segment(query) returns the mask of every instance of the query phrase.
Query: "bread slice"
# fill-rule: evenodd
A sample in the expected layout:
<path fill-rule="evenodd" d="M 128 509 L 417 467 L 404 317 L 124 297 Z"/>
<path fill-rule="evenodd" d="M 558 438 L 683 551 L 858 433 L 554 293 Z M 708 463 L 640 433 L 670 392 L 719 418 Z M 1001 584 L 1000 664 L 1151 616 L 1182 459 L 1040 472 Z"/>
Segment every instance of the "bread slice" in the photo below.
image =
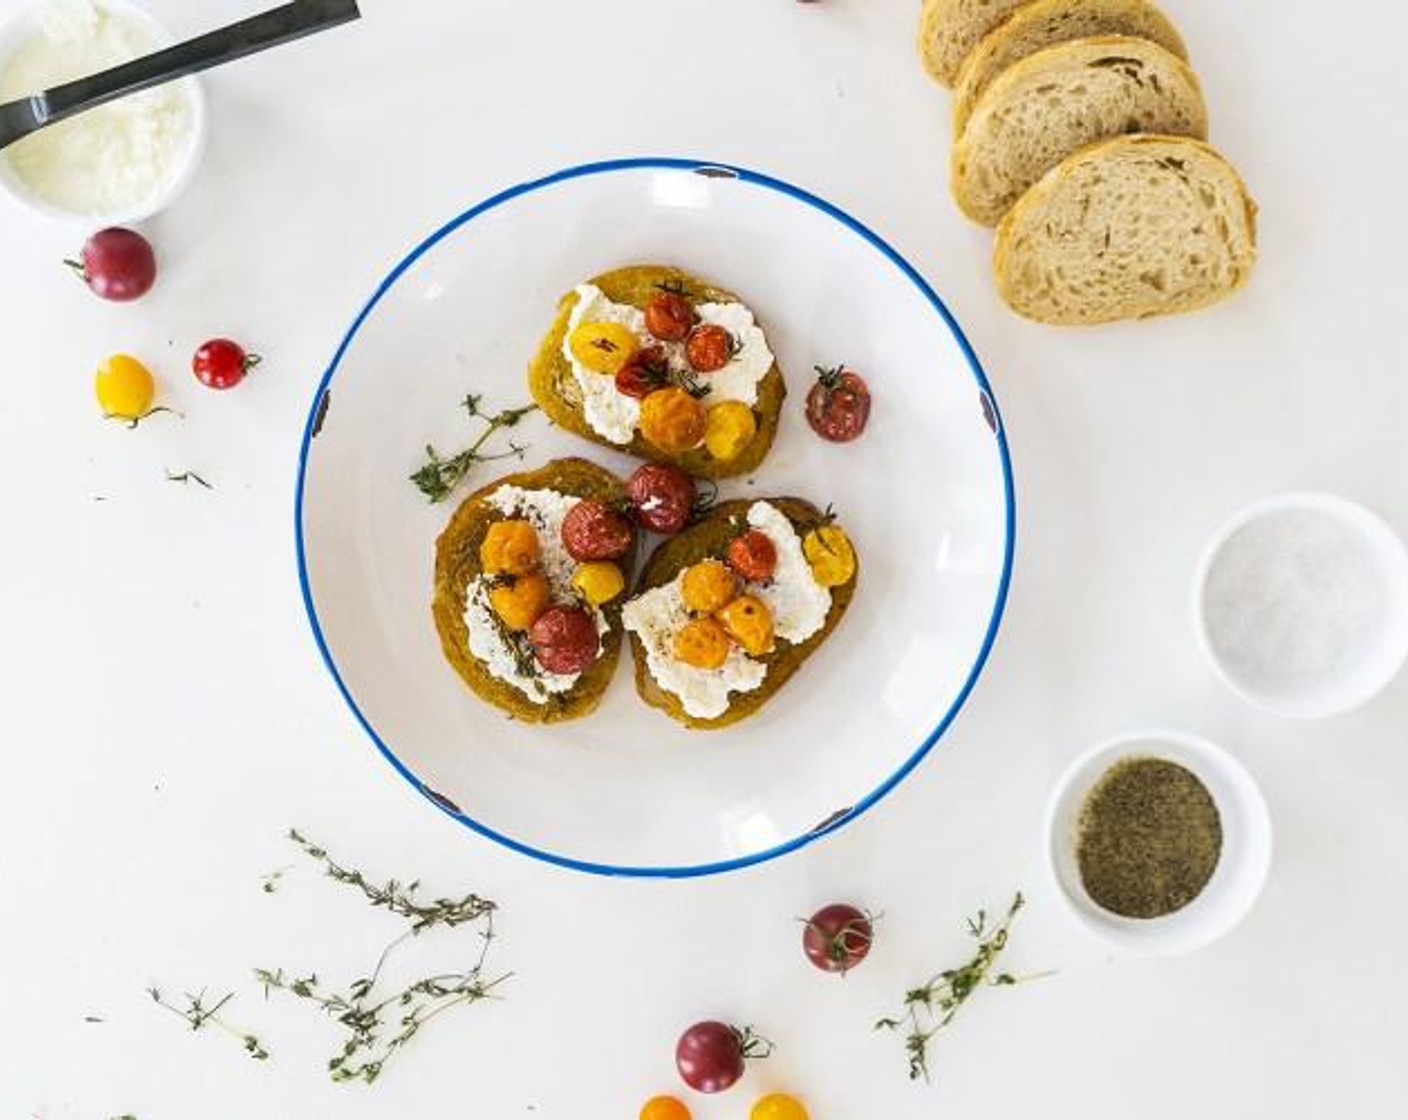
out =
<path fill-rule="evenodd" d="M 808 658 L 831 635 L 848 608 L 856 588 L 858 572 L 847 583 L 831 589 L 831 605 L 823 628 L 796 646 L 779 638 L 774 652 L 759 659 L 768 667 L 763 683 L 755 690 L 731 694 L 727 711 L 715 718 L 700 718 L 690 715 L 677 695 L 661 687 L 650 671 L 644 644 L 636 633 L 631 634 L 637 692 L 644 701 L 691 729 L 721 729 L 754 714 L 792 678 Z M 826 522 L 826 516 L 811 503 L 795 497 L 725 501 L 717 504 L 709 514 L 672 538 L 665 540 L 644 564 L 634 595 L 671 583 L 683 569 L 707 558 L 722 558 L 730 541 L 740 533 L 751 505 L 760 500 L 779 509 L 803 538 L 809 528 Z"/>
<path fill-rule="evenodd" d="M 924 64 L 930 75 L 946 87 L 952 87 L 965 58 L 981 39 L 1010 13 L 1021 6 L 1026 0 L 925 0 L 921 14 L 919 30 L 919 48 Z"/>
<path fill-rule="evenodd" d="M 1150 133 L 1207 137 L 1207 114 L 1198 81 L 1183 60 L 1153 42 L 1124 35 L 1075 40 L 1043 49 L 1016 63 L 994 81 L 978 102 L 952 153 L 952 191 L 964 214 L 985 225 L 995 225 L 1025 191 L 1066 156 L 1094 142 L 1127 133 Z"/>
<path fill-rule="evenodd" d="M 1034 186 L 1009 213 L 998 229 L 994 260 L 996 283 L 1003 298 L 1021 315 L 1049 324 L 1082 325 L 1190 311 L 1216 302 L 1245 284 L 1255 262 L 1255 205 L 1234 168 L 1210 146 L 1188 138 L 1133 135 L 1098 144 L 1073 155 Z"/>
<path fill-rule="evenodd" d="M 1124 35 L 1151 40 L 1185 61 L 1189 58 L 1181 34 L 1163 13 L 1147 0 L 1033 0 L 1013 11 L 978 43 L 965 59 L 954 84 L 953 135 L 960 135 L 979 97 L 998 75 L 1016 62 L 1048 46 L 1078 38 L 1108 35 Z"/>
<path fill-rule="evenodd" d="M 498 478 L 464 500 L 437 541 L 432 611 L 444 655 L 475 694 L 517 719 L 528 723 L 553 723 L 584 717 L 597 707 L 616 669 L 621 642 L 620 599 L 601 608 L 609 628 L 601 640 L 601 653 L 567 691 L 550 693 L 541 703 L 493 673 L 471 650 L 466 618 L 467 594 L 471 581 L 481 574 L 480 547 L 491 524 L 508 516 L 487 499 L 502 487 L 512 485 L 527 490 L 549 489 L 568 495 L 610 502 L 625 501 L 624 485 L 614 475 L 583 459 L 569 458 L 554 461 L 538 469 Z"/>
<path fill-rule="evenodd" d="M 529 386 L 532 396 L 552 422 L 591 441 L 643 459 L 676 464 L 694 476 L 714 479 L 749 474 L 761 464 L 773 443 L 786 391 L 783 375 L 776 361 L 758 384 L 753 410 L 758 429 L 751 443 L 734 460 L 716 461 L 703 446 L 681 454 L 669 454 L 654 446 L 637 432 L 629 444 L 621 445 L 603 437 L 590 426 L 583 409 L 582 394 L 571 365 L 561 351 L 578 298 L 575 288 L 561 299 L 556 317 L 529 369 Z M 619 268 L 591 279 L 609 300 L 643 309 L 663 287 L 683 292 L 692 303 L 737 303 L 738 296 L 680 269 L 658 265 L 639 265 Z"/>

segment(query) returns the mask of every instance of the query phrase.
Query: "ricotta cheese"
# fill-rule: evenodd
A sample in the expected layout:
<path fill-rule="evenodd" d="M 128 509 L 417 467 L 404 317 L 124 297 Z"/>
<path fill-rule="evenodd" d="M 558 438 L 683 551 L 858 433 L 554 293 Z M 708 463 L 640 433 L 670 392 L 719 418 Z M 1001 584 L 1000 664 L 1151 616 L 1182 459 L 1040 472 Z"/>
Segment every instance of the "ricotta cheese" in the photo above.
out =
<path fill-rule="evenodd" d="M 573 356 L 569 343 L 573 330 L 583 322 L 609 322 L 623 325 L 637 336 L 642 346 L 655 345 L 663 347 L 672 369 L 683 372 L 689 369 L 683 343 L 662 343 L 648 333 L 643 312 L 632 306 L 611 301 L 597 286 L 586 283 L 575 288 L 578 299 L 571 312 L 561 350 L 581 391 L 585 418 L 594 431 L 614 444 L 630 444 L 640 423 L 640 400 L 617 391 L 613 377 L 590 371 Z M 742 303 L 703 303 L 695 306 L 700 323 L 722 326 L 739 344 L 739 349 L 724 368 L 712 373 L 695 375 L 711 389 L 704 402 L 709 405 L 733 399 L 751 406 L 757 402 L 757 387 L 776 361 L 750 309 Z"/>
<path fill-rule="evenodd" d="M 749 590 L 767 606 L 772 613 L 776 635 L 794 644 L 804 642 L 824 627 L 832 605 L 831 591 L 817 583 L 803 552 L 801 540 L 791 522 L 779 509 L 765 502 L 756 502 L 750 508 L 747 516 L 748 524 L 766 535 L 777 551 L 777 566 L 772 579 L 765 583 L 749 585 Z"/>

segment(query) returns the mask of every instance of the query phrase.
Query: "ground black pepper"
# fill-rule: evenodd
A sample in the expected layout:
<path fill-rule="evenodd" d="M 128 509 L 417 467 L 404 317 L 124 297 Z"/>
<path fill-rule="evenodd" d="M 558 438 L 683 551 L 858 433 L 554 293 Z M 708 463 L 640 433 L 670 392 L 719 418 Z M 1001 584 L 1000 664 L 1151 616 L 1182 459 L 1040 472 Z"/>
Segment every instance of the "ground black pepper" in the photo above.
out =
<path fill-rule="evenodd" d="M 1222 847 L 1221 819 L 1216 805 L 1203 783 L 1186 768 L 1161 758 L 1127 758 L 1110 767 L 1087 796 L 1079 819 L 1077 855 L 1082 881 L 1089 896 L 1101 907 L 1121 916 L 1146 919 L 1165 916 L 1186 906 L 1205 888 L 1217 865 Z"/>

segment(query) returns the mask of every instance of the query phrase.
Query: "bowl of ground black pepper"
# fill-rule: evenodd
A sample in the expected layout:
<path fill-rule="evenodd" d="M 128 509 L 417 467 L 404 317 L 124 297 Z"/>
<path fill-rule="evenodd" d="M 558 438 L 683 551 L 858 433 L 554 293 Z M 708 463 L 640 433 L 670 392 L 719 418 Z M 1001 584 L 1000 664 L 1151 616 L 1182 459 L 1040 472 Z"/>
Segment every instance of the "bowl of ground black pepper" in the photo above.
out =
<path fill-rule="evenodd" d="M 1234 929 L 1253 907 L 1270 869 L 1273 832 L 1264 799 L 1249 772 L 1225 750 L 1197 737 L 1171 730 L 1130 733 L 1102 743 L 1075 760 L 1060 779 L 1050 802 L 1047 819 L 1047 860 L 1060 892 L 1079 921 L 1104 942 L 1131 954 L 1174 955 L 1204 947 Z"/>

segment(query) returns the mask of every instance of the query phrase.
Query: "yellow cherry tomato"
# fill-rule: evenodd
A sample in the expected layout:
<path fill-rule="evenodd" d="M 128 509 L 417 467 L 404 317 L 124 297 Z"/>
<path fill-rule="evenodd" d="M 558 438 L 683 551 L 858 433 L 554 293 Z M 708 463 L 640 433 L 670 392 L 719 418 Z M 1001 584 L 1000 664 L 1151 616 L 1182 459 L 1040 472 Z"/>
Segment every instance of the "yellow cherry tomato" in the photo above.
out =
<path fill-rule="evenodd" d="M 752 409 L 741 401 L 724 401 L 707 409 L 704 440 L 707 449 L 712 457 L 721 462 L 729 462 L 737 458 L 753 440 L 757 433 L 757 422 Z"/>
<path fill-rule="evenodd" d="M 575 359 L 588 370 L 596 373 L 614 376 L 639 349 L 639 341 L 630 329 L 621 324 L 612 322 L 586 322 L 578 325 L 569 337 L 569 347 Z"/>
<path fill-rule="evenodd" d="M 748 653 L 755 656 L 769 653 L 774 648 L 774 624 L 770 609 L 759 599 L 750 595 L 743 595 L 733 600 L 717 612 L 715 616 L 734 640 Z"/>
<path fill-rule="evenodd" d="M 775 1093 L 760 1098 L 754 1105 L 750 1113 L 750 1120 L 809 1120 L 809 1113 L 799 1100 L 787 1094 Z"/>
<path fill-rule="evenodd" d="M 727 605 L 735 597 L 737 590 L 737 580 L 733 572 L 723 563 L 716 559 L 706 559 L 687 568 L 682 576 L 681 593 L 686 608 L 693 612 L 711 614 Z"/>
<path fill-rule="evenodd" d="M 607 561 L 583 563 L 576 568 L 571 581 L 573 588 L 592 606 L 601 606 L 617 598 L 624 590 L 625 580 L 621 569 L 614 563 Z"/>
<path fill-rule="evenodd" d="M 731 644 L 729 635 L 724 626 L 712 618 L 700 618 L 687 623 L 675 637 L 675 655 L 687 665 L 706 670 L 721 668 L 727 659 Z"/>
<path fill-rule="evenodd" d="M 653 391 L 641 402 L 640 431 L 646 440 L 666 452 L 684 452 L 696 447 L 704 440 L 706 429 L 706 414 L 704 406 L 684 389 L 674 386 Z"/>
<path fill-rule="evenodd" d="M 639 1120 L 691 1120 L 691 1113 L 687 1106 L 677 1098 L 670 1096 L 657 1096 L 652 1098 L 642 1107 Z"/>
<path fill-rule="evenodd" d="M 817 583 L 826 588 L 838 587 L 850 581 L 856 573 L 857 561 L 854 549 L 844 530 L 832 523 L 810 531 L 803 541 L 803 552 Z"/>
<path fill-rule="evenodd" d="M 480 546 L 480 560 L 483 571 L 490 575 L 524 575 L 536 569 L 540 558 L 540 545 L 537 534 L 532 525 L 526 520 L 506 520 L 491 524 Z"/>
<path fill-rule="evenodd" d="M 548 581 L 542 573 L 534 571 L 527 574 L 511 577 L 507 581 L 492 587 L 489 594 L 490 604 L 509 629 L 515 631 L 526 631 L 532 626 L 547 608 L 551 595 Z"/>
<path fill-rule="evenodd" d="M 132 421 L 140 420 L 151 410 L 155 397 L 155 381 L 149 370 L 139 360 L 124 354 L 108 357 L 98 368 L 95 380 L 95 389 L 98 403 L 105 415 Z"/>

